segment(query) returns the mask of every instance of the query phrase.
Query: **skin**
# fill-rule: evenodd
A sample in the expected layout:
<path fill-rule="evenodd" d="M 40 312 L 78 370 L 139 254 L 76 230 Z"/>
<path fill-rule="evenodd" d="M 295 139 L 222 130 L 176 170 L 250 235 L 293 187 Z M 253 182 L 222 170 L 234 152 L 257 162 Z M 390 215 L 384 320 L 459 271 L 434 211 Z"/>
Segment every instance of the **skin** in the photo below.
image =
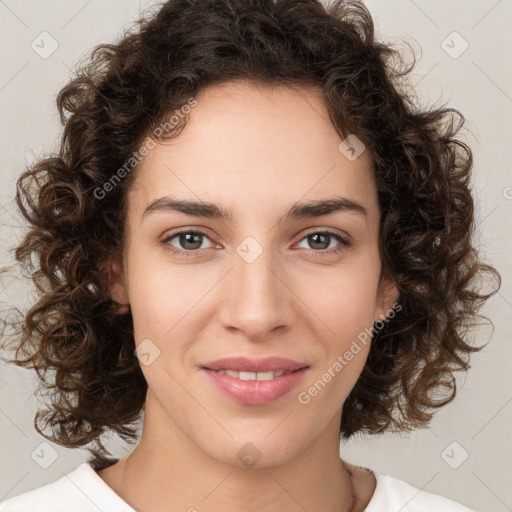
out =
<path fill-rule="evenodd" d="M 341 139 L 332 126 L 319 89 L 272 87 L 240 81 L 210 87 L 199 94 L 186 128 L 177 138 L 156 146 L 139 166 L 128 200 L 127 222 L 128 236 L 122 260 L 112 263 L 112 297 L 120 303 L 131 305 L 136 345 L 149 338 L 161 353 L 150 365 L 140 364 L 148 385 L 143 430 L 139 444 L 132 453 L 98 475 L 136 510 L 259 511 L 362 511 L 376 489 L 373 472 L 346 463 L 339 457 L 339 437 L 342 406 L 365 365 L 369 343 L 305 406 L 298 401 L 299 392 L 307 390 L 347 350 L 360 333 L 387 314 L 399 295 L 393 282 L 382 279 L 378 243 L 380 214 L 370 152 L 366 150 L 352 162 L 338 149 Z M 256 358 L 277 355 L 311 365 L 299 387 L 265 406 L 238 404 L 218 391 L 200 369 L 201 363 L 225 357 L 245 355 Z M 342 195 L 365 206 L 367 216 L 348 210 L 317 217 L 278 221 L 293 203 L 331 198 Z M 230 221 L 188 215 L 172 210 L 142 214 L 151 201 L 173 194 L 173 198 L 213 202 L 233 213 Z M 194 244 L 170 236 L 178 228 L 203 228 L 208 236 L 196 239 L 192 257 L 179 256 L 164 247 L 185 251 Z M 256 239 L 264 252 L 249 264 L 235 250 L 248 235 Z M 334 237 L 319 241 L 307 236 L 328 228 L 353 241 L 352 246 L 344 249 Z M 245 466 L 236 453 L 250 441 L 261 456 L 252 467 Z"/>

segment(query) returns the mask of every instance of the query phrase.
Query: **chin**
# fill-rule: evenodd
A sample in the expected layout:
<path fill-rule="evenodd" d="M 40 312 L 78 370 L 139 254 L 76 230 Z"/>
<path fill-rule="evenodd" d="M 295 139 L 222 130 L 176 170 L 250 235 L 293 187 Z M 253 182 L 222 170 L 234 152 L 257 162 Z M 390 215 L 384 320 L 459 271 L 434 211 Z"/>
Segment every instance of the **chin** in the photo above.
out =
<path fill-rule="evenodd" d="M 272 430 L 265 429 L 265 432 L 258 433 L 253 430 L 251 434 L 231 437 L 227 434 L 221 439 L 206 438 L 206 445 L 199 447 L 207 453 L 210 457 L 223 464 L 245 469 L 258 469 L 282 466 L 290 462 L 300 454 L 310 444 L 304 439 L 297 439 L 297 432 L 288 432 L 284 430 L 278 435 L 277 430 L 269 435 Z"/>

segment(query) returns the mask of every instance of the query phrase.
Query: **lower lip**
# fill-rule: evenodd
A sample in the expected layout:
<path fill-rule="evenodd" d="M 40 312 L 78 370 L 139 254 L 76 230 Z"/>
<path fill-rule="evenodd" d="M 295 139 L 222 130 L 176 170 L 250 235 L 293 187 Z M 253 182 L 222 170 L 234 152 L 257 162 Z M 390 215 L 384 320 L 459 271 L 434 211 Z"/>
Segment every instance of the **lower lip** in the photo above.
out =
<path fill-rule="evenodd" d="M 276 400 L 289 392 L 298 385 L 303 378 L 308 368 L 306 367 L 288 374 L 277 377 L 271 380 L 264 381 L 252 380 L 242 380 L 220 372 L 203 368 L 202 369 L 208 376 L 214 385 L 236 402 L 241 404 L 258 405 L 266 404 Z"/>

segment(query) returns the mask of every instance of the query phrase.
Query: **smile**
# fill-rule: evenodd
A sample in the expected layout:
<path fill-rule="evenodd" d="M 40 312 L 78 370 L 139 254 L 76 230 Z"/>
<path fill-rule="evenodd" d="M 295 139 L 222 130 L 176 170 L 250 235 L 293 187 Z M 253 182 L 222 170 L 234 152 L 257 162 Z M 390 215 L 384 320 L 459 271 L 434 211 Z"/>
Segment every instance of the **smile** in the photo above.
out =
<path fill-rule="evenodd" d="M 247 381 L 255 380 L 262 381 L 267 381 L 281 376 L 292 372 L 288 370 L 271 371 L 259 372 L 254 372 L 227 370 L 216 370 L 220 373 L 226 374 L 237 379 Z"/>

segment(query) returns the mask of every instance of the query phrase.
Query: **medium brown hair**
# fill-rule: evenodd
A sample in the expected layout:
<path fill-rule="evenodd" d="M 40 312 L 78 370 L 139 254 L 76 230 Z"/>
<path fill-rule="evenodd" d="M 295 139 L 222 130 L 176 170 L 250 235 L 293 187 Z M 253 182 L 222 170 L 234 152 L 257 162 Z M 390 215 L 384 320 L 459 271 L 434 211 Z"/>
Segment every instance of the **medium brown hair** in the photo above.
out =
<path fill-rule="evenodd" d="M 99 44 L 79 67 L 75 77 L 58 92 L 57 105 L 64 128 L 59 152 L 26 168 L 17 183 L 16 203 L 30 226 L 14 255 L 37 287 L 39 298 L 15 325 L 12 342 L 16 348 L 16 365 L 35 369 L 52 398 L 47 410 L 39 410 L 34 421 L 36 430 L 46 438 L 69 448 L 93 444 L 89 450 L 99 456 L 109 453 L 98 438 L 103 432 L 114 431 L 125 440 L 134 440 L 148 388 L 136 356 L 131 312 L 120 314 L 109 294 L 110 263 L 124 248 L 127 193 L 136 173 L 136 166 L 106 191 L 105 184 L 127 163 L 149 134 L 187 101 L 209 86 L 236 80 L 290 87 L 314 85 L 322 89 L 330 118 L 341 138 L 356 134 L 373 156 L 381 218 L 379 245 L 383 269 L 398 286 L 402 310 L 374 335 L 366 365 L 343 407 L 342 436 L 346 439 L 358 432 L 376 433 L 426 427 L 436 409 L 454 399 L 456 387 L 454 372 L 469 369 L 469 353 L 482 349 L 469 343 L 468 334 L 484 302 L 498 290 L 501 282 L 497 269 L 480 261 L 474 242 L 474 202 L 470 188 L 472 152 L 457 136 L 465 120 L 459 111 L 443 106 L 417 108 L 405 81 L 414 64 L 407 68 L 399 51 L 375 39 L 372 17 L 362 2 L 338 0 L 327 6 L 316 0 L 169 0 L 150 15 L 144 16 L 114 44 Z M 481 290 L 482 281 L 489 283 L 496 279 L 496 287 L 487 294 Z M 168 136 L 176 136 L 184 126 L 187 116 Z"/>

